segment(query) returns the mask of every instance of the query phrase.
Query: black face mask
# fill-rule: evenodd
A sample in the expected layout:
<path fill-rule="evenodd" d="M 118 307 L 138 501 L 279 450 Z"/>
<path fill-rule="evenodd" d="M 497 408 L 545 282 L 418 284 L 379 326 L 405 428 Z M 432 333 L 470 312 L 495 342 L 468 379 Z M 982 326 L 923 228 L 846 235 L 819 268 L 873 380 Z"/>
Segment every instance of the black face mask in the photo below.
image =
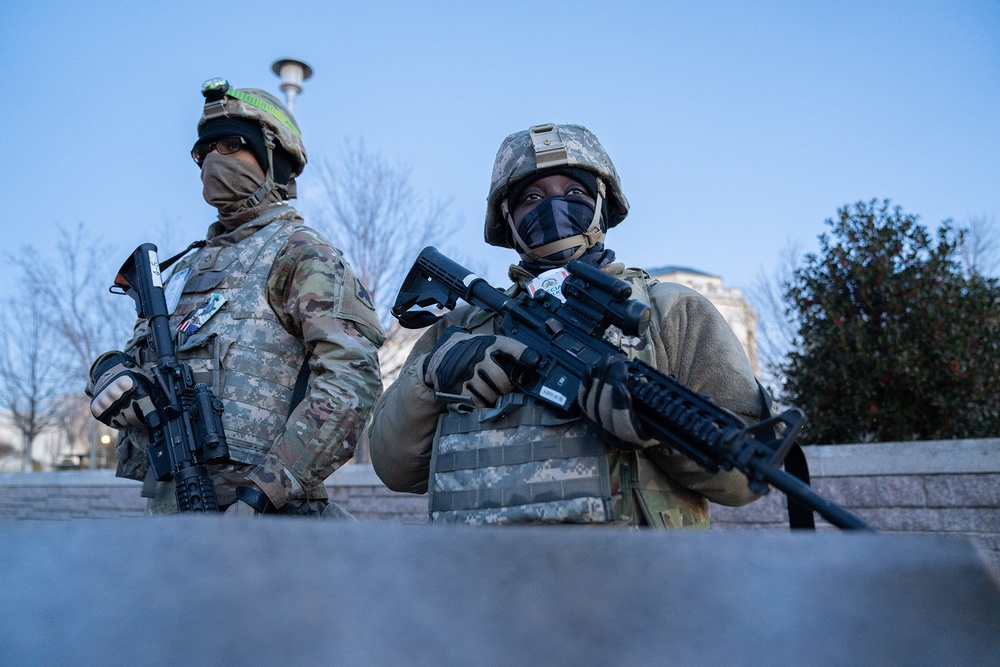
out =
<path fill-rule="evenodd" d="M 531 249 L 539 248 L 547 244 L 583 233 L 588 229 L 593 219 L 595 211 L 593 204 L 579 197 L 566 195 L 546 198 L 526 215 L 517 226 L 517 232 L 523 242 Z M 522 254 L 522 266 L 533 272 L 550 269 L 555 265 L 563 263 L 579 249 L 578 245 L 545 256 L 546 264 L 525 253 L 523 248 L 518 249 Z M 614 251 L 606 250 L 603 243 L 597 243 L 585 251 L 578 259 L 600 267 L 614 260 Z M 599 223 L 602 231 L 606 231 L 606 225 L 602 216 Z"/>

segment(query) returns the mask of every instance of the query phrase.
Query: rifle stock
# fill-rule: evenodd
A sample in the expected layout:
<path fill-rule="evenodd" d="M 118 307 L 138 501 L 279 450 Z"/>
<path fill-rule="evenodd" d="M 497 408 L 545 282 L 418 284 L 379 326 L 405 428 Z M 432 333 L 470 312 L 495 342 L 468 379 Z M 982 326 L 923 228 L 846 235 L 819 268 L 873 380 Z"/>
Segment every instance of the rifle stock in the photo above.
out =
<path fill-rule="evenodd" d="M 513 298 L 430 246 L 421 252 L 402 285 L 391 312 L 405 328 L 419 328 L 431 325 L 439 316 L 423 308 L 431 305 L 452 310 L 460 299 L 497 315 L 497 331 L 528 346 L 540 354 L 541 362 L 534 370 L 510 369 L 512 382 L 520 391 L 563 413 L 579 412 L 576 397 L 588 370 L 612 357 L 626 358 L 622 351 L 601 337 L 612 324 L 628 335 L 642 335 L 649 324 L 650 308 L 631 298 L 631 286 L 577 260 L 568 264 L 569 274 L 562 286 L 565 302 L 541 289 L 533 298 L 523 293 Z M 767 494 L 770 485 L 815 511 L 838 527 L 848 529 L 869 529 L 866 523 L 845 509 L 819 496 L 807 485 L 779 468 L 806 419 L 804 413 L 796 407 L 749 427 L 708 398 L 691 391 L 671 377 L 639 360 L 627 360 L 628 376 L 626 384 L 639 419 L 655 438 L 685 455 L 710 472 L 735 468 L 745 474 L 753 491 Z M 775 438 L 773 434 L 777 425 L 785 425 L 784 435 Z"/>

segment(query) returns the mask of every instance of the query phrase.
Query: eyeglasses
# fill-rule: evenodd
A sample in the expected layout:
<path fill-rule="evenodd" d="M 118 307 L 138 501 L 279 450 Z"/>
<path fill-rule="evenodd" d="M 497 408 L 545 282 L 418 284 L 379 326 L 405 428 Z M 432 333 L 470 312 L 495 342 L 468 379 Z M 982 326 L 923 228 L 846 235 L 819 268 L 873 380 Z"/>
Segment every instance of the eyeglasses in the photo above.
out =
<path fill-rule="evenodd" d="M 198 166 L 201 167 L 207 155 L 214 150 L 223 155 L 233 154 L 248 144 L 243 137 L 234 135 L 225 137 L 212 141 L 200 142 L 195 144 L 191 152 L 191 156 Z"/>

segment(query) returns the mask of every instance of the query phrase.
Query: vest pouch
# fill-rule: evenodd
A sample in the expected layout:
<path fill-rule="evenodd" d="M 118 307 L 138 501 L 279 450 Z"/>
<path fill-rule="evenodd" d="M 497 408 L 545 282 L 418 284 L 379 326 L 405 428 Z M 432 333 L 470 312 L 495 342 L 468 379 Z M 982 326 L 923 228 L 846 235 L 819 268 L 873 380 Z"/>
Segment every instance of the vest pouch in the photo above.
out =
<path fill-rule="evenodd" d="M 231 400 L 227 400 L 227 390 L 224 363 L 225 356 L 232 345 L 232 341 L 224 341 L 215 331 L 201 331 L 189 336 L 178 334 L 177 355 L 180 360 L 191 367 L 195 382 L 206 384 L 217 398 L 221 398 L 224 406 L 223 419 L 231 461 L 256 465 L 263 461 L 264 455 L 260 448 L 250 445 L 231 427 L 234 423 L 233 418 L 239 407 Z"/>
<path fill-rule="evenodd" d="M 204 383 L 219 397 L 222 386 L 221 361 L 224 352 L 219 349 L 219 342 L 217 334 L 213 332 L 199 332 L 189 336 L 177 332 L 176 354 L 178 358 L 191 367 L 196 383 Z"/>
<path fill-rule="evenodd" d="M 432 523 L 493 524 L 569 523 L 602 523 L 614 520 L 606 448 L 582 420 L 561 418 L 544 406 L 532 403 L 516 404 L 509 402 L 492 409 L 474 409 L 452 406 L 439 420 L 432 451 L 429 491 L 429 514 Z M 515 395 L 512 400 L 523 402 L 525 397 Z"/>
<path fill-rule="evenodd" d="M 632 489 L 633 498 L 645 525 L 655 529 L 709 529 L 709 509 L 707 499 L 675 483 L 666 476 L 655 472 L 655 464 L 643 455 L 637 456 L 638 479 Z"/>
<path fill-rule="evenodd" d="M 222 271 L 210 271 L 203 273 L 197 273 L 189 277 L 186 282 L 183 290 L 185 294 L 192 293 L 207 293 L 216 288 L 228 274 Z"/>
<path fill-rule="evenodd" d="M 225 343 L 219 345 L 222 386 L 219 396 L 225 405 L 224 420 L 232 459 L 242 463 L 261 464 L 277 438 L 285 431 L 296 383 L 306 358 L 305 348 L 301 341 L 288 334 L 272 312 L 237 309 L 233 307 L 215 326 Z"/>

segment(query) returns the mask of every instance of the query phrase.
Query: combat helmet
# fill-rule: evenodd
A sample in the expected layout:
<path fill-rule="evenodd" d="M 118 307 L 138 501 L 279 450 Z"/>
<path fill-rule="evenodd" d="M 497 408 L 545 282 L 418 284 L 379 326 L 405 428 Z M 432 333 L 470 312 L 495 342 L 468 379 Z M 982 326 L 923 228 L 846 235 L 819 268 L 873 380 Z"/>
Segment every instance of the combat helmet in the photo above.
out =
<path fill-rule="evenodd" d="M 202 93 L 206 101 L 197 128 L 200 136 L 206 123 L 218 119 L 241 119 L 259 122 L 266 149 L 267 173 L 264 183 L 248 199 L 245 206 L 252 207 L 261 201 L 266 194 L 276 187 L 281 190 L 284 198 L 295 198 L 295 179 L 303 170 L 307 162 L 307 158 L 299 127 L 291 113 L 274 95 L 262 90 L 251 88 L 236 89 L 224 78 L 215 78 L 202 83 Z M 279 145 L 290 159 L 291 170 L 287 185 L 275 183 L 273 151 Z"/>
<path fill-rule="evenodd" d="M 574 238 L 582 243 L 578 254 L 603 239 L 603 233 L 596 227 L 602 208 L 602 200 L 606 200 L 606 228 L 614 227 L 626 217 L 630 206 L 621 189 L 620 179 L 610 158 L 594 134 L 583 126 L 568 124 L 544 124 L 511 134 L 502 143 L 495 160 L 488 199 L 484 233 L 486 242 L 491 245 L 516 249 L 521 252 L 527 248 L 517 248 L 516 233 L 509 209 L 508 195 L 517 184 L 529 178 L 534 179 L 549 172 L 556 173 L 570 169 L 582 169 L 596 176 L 597 188 L 597 203 L 594 221 L 586 234 Z"/>

